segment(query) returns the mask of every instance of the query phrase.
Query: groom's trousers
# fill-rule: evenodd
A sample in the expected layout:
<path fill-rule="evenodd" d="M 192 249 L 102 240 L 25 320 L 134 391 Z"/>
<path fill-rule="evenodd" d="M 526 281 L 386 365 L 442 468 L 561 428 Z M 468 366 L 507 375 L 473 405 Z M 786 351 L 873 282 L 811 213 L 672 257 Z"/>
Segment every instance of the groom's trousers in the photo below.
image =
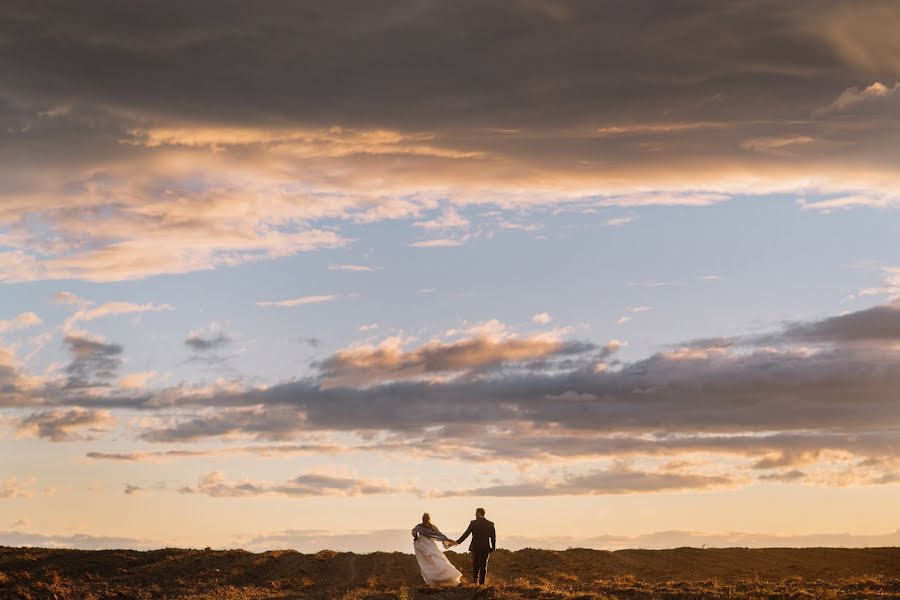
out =
<path fill-rule="evenodd" d="M 487 568 L 488 560 L 490 556 L 490 552 L 487 550 L 472 550 L 473 570 L 473 582 L 477 582 L 479 584 L 484 584 Z"/>

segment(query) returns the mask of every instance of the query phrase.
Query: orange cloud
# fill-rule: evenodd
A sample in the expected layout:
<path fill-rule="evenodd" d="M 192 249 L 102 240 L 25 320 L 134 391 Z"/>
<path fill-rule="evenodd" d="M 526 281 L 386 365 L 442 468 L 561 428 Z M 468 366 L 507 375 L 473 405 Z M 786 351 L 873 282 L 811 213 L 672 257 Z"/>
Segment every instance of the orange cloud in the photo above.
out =
<path fill-rule="evenodd" d="M 433 340 L 411 350 L 404 349 L 406 340 L 398 337 L 388 338 L 378 345 L 365 344 L 338 351 L 319 365 L 323 376 L 322 384 L 324 388 L 343 386 L 364 386 L 391 381 L 414 379 L 438 379 L 455 376 L 501 365 L 510 362 L 519 362 L 550 357 L 566 349 L 566 343 L 552 336 L 536 336 L 520 338 L 483 334 L 451 342 Z"/>
<path fill-rule="evenodd" d="M 32 327 L 41 324 L 41 319 L 34 312 L 26 312 L 18 314 L 15 318 L 7 320 L 0 320 L 0 334 L 11 331 Z"/>

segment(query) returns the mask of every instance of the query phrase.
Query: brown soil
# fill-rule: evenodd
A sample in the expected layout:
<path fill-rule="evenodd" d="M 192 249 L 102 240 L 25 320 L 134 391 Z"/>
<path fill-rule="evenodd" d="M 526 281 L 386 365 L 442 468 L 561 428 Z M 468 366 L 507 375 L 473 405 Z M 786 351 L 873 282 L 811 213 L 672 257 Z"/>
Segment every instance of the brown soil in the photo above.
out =
<path fill-rule="evenodd" d="M 265 599 L 396 600 L 601 600 L 609 598 L 900 598 L 900 548 L 840 549 L 695 549 L 602 551 L 575 549 L 560 552 L 543 550 L 497 551 L 491 558 L 489 587 L 480 590 L 469 585 L 452 589 L 432 590 L 423 586 L 414 557 L 403 553 L 354 554 L 325 551 L 310 555 L 289 551 L 275 551 L 258 554 L 238 550 L 230 551 L 168 549 L 144 552 L 119 550 L 89 551 L 2 547 L 0 551 L 0 599 L 106 600 L 117 599 L 212 599 L 235 600 Z M 468 555 L 447 554 L 466 576 L 469 571 Z"/>

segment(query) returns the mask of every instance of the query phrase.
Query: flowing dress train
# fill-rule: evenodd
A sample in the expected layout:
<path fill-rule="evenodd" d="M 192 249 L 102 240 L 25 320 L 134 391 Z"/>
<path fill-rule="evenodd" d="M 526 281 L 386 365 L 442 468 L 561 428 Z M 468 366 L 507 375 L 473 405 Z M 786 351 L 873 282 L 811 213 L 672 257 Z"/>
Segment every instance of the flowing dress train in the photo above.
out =
<path fill-rule="evenodd" d="M 433 539 L 429 534 L 423 534 L 420 528 L 419 534 L 413 545 L 417 561 L 426 584 L 430 586 L 453 586 L 458 585 L 462 576 L 461 572 L 453 566 L 444 554 L 443 550 L 439 548 L 437 539 Z M 442 538 L 446 537 L 436 532 Z"/>

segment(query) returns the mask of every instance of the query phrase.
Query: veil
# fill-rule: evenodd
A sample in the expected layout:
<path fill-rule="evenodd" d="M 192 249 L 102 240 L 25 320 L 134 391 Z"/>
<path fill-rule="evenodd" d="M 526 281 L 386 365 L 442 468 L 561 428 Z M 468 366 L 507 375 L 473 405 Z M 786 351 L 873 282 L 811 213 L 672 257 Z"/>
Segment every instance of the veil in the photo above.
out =
<path fill-rule="evenodd" d="M 444 548 L 448 548 L 455 544 L 455 540 L 450 539 L 436 528 L 430 529 L 425 527 L 421 524 L 419 524 L 411 531 L 414 533 L 420 535 L 442 542 Z"/>

